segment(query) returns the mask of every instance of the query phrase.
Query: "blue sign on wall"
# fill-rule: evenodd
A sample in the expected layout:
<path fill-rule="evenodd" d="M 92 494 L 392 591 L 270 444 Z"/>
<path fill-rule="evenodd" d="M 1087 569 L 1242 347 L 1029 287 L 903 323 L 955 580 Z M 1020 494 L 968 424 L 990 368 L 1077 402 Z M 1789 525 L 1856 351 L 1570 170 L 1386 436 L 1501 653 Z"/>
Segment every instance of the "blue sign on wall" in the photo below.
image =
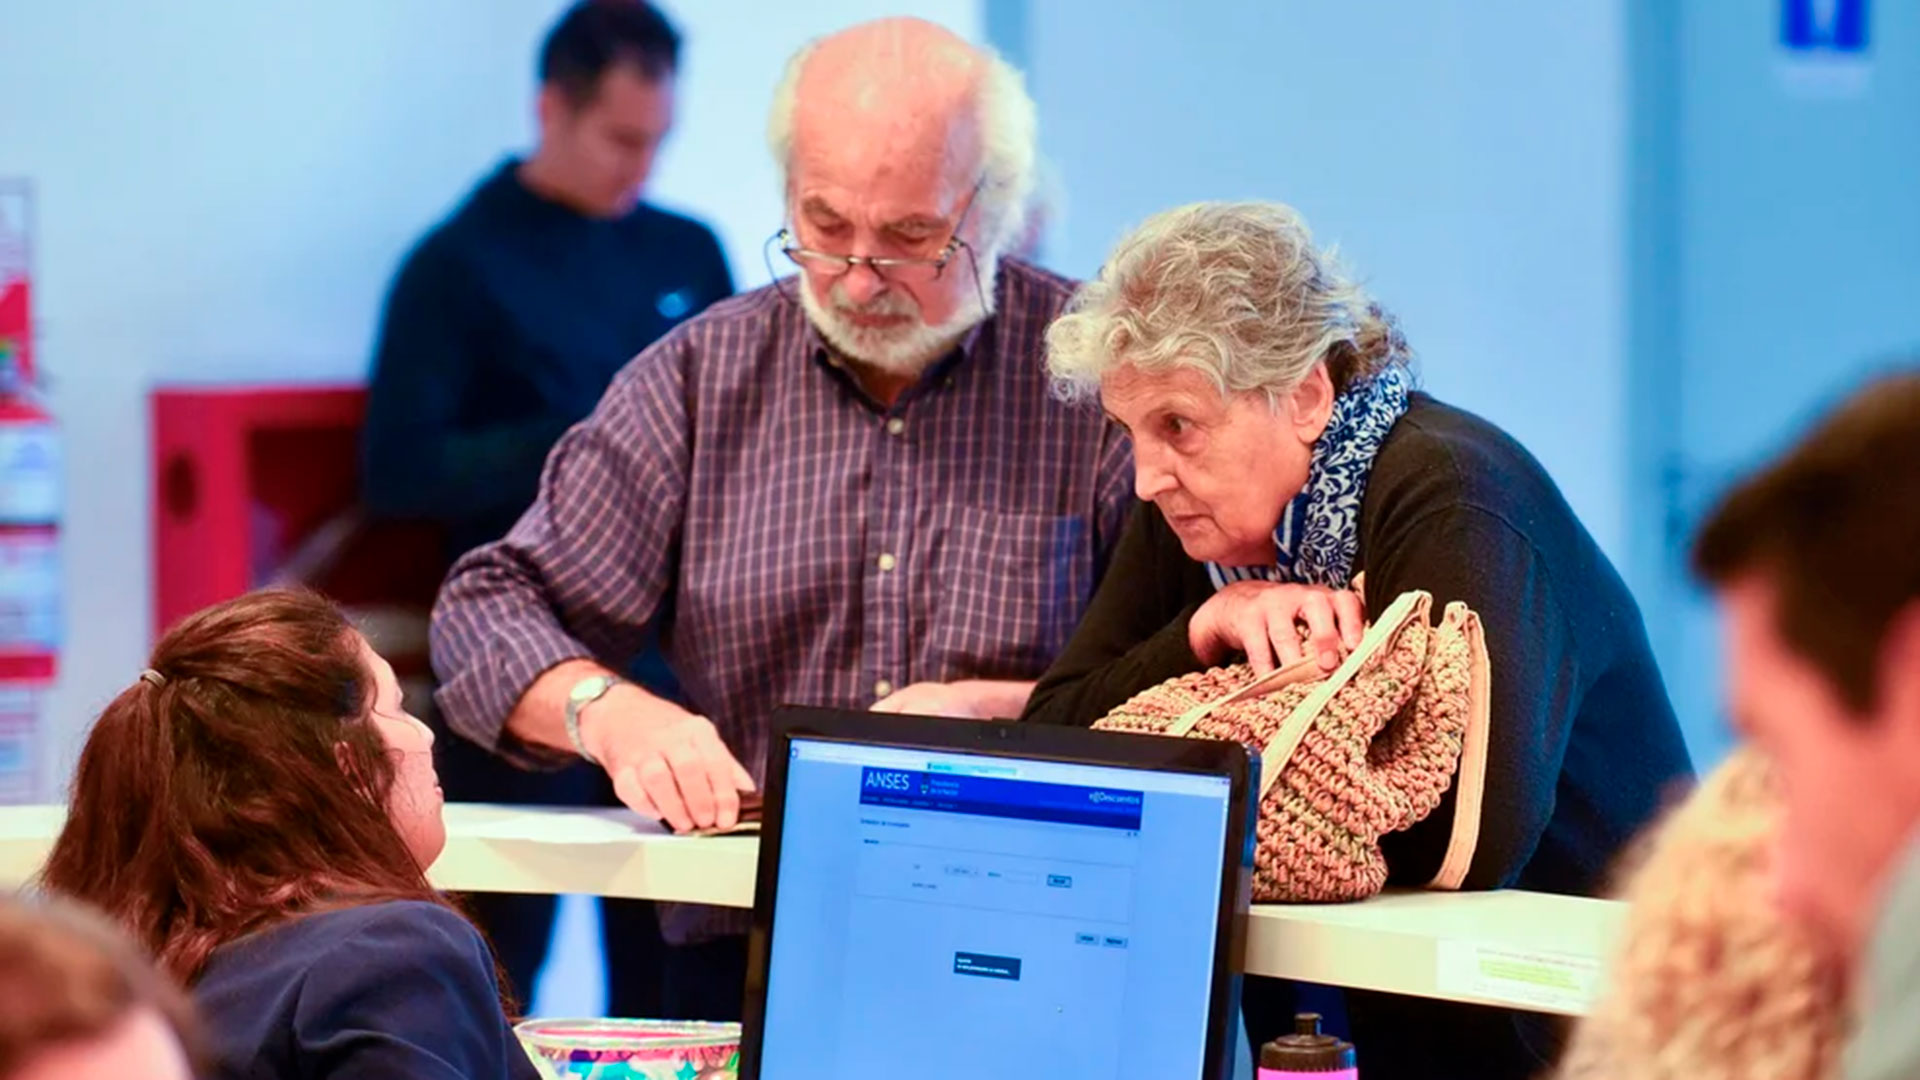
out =
<path fill-rule="evenodd" d="M 1783 0 L 1781 32 L 1782 45 L 1797 53 L 1860 54 L 1866 51 L 1868 43 L 1868 0 Z"/>

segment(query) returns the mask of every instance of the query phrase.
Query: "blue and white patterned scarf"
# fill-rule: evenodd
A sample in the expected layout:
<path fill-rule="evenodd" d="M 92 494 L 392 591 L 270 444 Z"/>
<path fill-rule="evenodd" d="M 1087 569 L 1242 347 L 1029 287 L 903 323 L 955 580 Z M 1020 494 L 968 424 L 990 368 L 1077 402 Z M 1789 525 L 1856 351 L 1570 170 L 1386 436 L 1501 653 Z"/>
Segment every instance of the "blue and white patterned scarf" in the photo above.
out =
<path fill-rule="evenodd" d="M 1314 447 L 1307 485 L 1285 508 L 1274 534 L 1276 561 L 1272 566 L 1227 567 L 1208 562 L 1207 569 L 1216 590 L 1236 581 L 1256 580 L 1310 584 L 1343 589 L 1351 585 L 1358 542 L 1359 518 L 1370 472 L 1377 452 L 1395 423 L 1407 411 L 1412 378 L 1402 364 L 1392 363 L 1365 381 L 1355 383 L 1336 398 L 1328 425 Z"/>

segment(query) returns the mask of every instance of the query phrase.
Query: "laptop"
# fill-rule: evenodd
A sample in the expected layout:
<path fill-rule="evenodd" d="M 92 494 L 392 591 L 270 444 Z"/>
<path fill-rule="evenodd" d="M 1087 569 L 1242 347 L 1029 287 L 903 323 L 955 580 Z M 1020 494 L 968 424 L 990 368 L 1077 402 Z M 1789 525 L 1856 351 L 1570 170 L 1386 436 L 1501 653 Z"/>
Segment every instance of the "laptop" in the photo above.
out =
<path fill-rule="evenodd" d="M 1231 1076 L 1253 834 L 1249 779 L 1256 767 L 1239 744 L 1041 726 L 910 717 L 841 710 L 785 708 L 776 711 L 765 793 L 741 1063 L 743 1080 L 801 1080 L 907 1076 L 925 1080 L 1034 1075 L 1054 1080 Z"/>

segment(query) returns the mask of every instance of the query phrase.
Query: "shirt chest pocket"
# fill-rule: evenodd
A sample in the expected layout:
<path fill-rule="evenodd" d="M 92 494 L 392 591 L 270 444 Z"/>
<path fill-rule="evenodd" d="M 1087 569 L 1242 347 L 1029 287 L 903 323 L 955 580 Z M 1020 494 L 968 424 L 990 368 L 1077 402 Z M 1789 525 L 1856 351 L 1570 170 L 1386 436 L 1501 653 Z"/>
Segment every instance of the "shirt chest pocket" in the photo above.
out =
<path fill-rule="evenodd" d="M 944 532 L 935 558 L 931 600 L 932 624 L 929 640 L 934 677 L 944 680 L 967 678 L 1033 679 L 1040 675 L 1064 647 L 1085 608 L 1092 586 L 1092 547 L 1087 518 L 961 508 Z"/>

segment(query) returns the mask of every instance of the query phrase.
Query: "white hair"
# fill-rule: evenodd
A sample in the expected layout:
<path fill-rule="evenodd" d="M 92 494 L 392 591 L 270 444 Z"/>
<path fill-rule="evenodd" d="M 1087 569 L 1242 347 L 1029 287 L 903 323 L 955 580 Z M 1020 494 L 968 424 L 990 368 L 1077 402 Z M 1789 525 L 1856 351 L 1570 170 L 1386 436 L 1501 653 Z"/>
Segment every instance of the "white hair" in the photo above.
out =
<path fill-rule="evenodd" d="M 1048 367 L 1058 393 L 1071 400 L 1095 395 L 1104 374 L 1125 363 L 1152 374 L 1183 366 L 1202 372 L 1224 393 L 1260 390 L 1276 398 L 1296 388 L 1319 363 L 1326 362 L 1338 388 L 1391 363 L 1407 361 L 1407 349 L 1392 319 L 1343 273 L 1333 253 L 1316 248 L 1305 222 L 1293 208 L 1274 202 L 1215 202 L 1186 205 L 1154 215 L 1118 244 L 1095 280 L 1084 285 L 1047 332 Z"/>
<path fill-rule="evenodd" d="M 982 259 L 991 260 L 1021 238 L 1035 188 L 1037 110 L 1020 73 L 989 47 L 972 46 L 986 65 L 978 84 L 976 106 L 982 149 L 982 183 L 972 211 L 978 223 Z M 804 66 L 819 44 L 818 38 L 803 45 L 789 59 L 774 96 L 767 127 L 768 144 L 779 169 L 783 198 L 787 192 L 797 91 Z"/>
<path fill-rule="evenodd" d="M 978 268 L 978 290 L 964 290 L 953 313 L 939 324 L 921 322 L 918 306 L 898 292 L 886 291 L 864 305 L 854 303 L 846 293 L 844 279 L 833 282 L 825 302 L 809 286 L 798 289 L 802 305 L 816 329 L 841 353 L 891 374 L 916 377 L 939 358 L 949 353 L 970 329 L 992 315 L 997 261 L 982 258 Z M 903 327 L 876 330 L 860 326 L 847 316 L 857 311 L 867 314 L 904 316 L 910 321 Z"/>

